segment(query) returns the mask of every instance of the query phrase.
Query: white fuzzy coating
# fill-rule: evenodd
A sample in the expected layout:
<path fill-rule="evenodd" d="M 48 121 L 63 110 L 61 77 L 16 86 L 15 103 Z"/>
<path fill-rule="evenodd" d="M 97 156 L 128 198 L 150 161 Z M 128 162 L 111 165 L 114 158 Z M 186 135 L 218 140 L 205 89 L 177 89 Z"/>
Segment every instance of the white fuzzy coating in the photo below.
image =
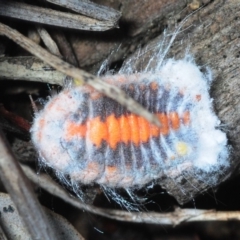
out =
<path fill-rule="evenodd" d="M 131 148 L 130 152 L 132 155 L 132 168 L 128 171 L 125 170 L 124 159 L 120 161 L 122 166 L 117 165 L 119 161 L 116 159 L 111 159 L 111 151 L 107 148 L 104 150 L 94 151 L 90 141 L 86 140 L 85 150 L 81 151 L 81 155 L 74 155 L 81 147 L 81 139 L 77 137 L 70 146 L 65 139 L 64 132 L 65 126 L 68 122 L 70 117 L 75 113 L 84 114 L 84 108 L 86 104 L 91 118 L 94 113 L 91 103 L 87 102 L 84 96 L 85 88 L 74 88 L 64 91 L 50 100 L 46 105 L 44 109 L 36 115 L 31 131 L 33 142 L 39 152 L 43 162 L 57 171 L 63 174 L 69 174 L 76 181 L 87 184 L 94 182 L 98 183 L 106 187 L 133 187 L 137 186 L 141 187 L 161 176 L 161 170 L 167 174 L 169 168 L 184 161 L 189 163 L 190 165 L 207 173 L 214 171 L 221 168 L 227 168 L 229 164 L 227 159 L 228 155 L 227 141 L 226 134 L 220 130 L 216 129 L 220 122 L 212 109 L 212 100 L 209 95 L 209 86 L 210 80 L 205 77 L 193 61 L 185 59 L 177 61 L 169 58 L 155 73 L 147 73 L 124 77 L 131 83 L 141 79 L 141 83 L 150 84 L 157 80 L 159 85 L 169 90 L 170 94 L 167 99 L 161 99 L 161 101 L 167 101 L 165 111 L 169 114 L 176 103 L 172 101 L 178 92 L 182 93 L 183 101 L 177 108 L 177 112 L 180 117 L 186 110 L 186 104 L 192 104 L 190 111 L 191 118 L 189 130 L 185 127 L 181 127 L 177 133 L 171 130 L 167 139 L 163 136 L 159 136 L 159 143 L 155 146 L 156 142 L 150 139 L 150 145 L 151 149 L 147 149 L 141 144 L 141 148 L 142 160 L 146 166 L 141 170 L 136 168 L 136 161 L 139 161 Z M 110 177 L 106 172 L 105 166 L 107 166 L 109 162 L 113 162 L 121 171 L 120 173 Z M 148 164 L 148 156 L 153 155 L 154 161 L 159 164 L 155 170 Z M 91 168 L 88 167 L 89 162 L 91 164 L 96 155 L 98 159 L 97 165 Z M 168 159 L 163 159 L 159 150 L 158 144 L 160 144 Z M 178 156 L 179 147 L 183 156 Z M 119 76 L 115 75 L 113 79 L 117 80 Z M 92 96 L 98 95 L 93 90 Z M 156 105 L 162 103 L 156 101 Z M 138 91 L 136 95 L 141 94 Z M 78 117 L 81 121 L 81 115 Z M 170 160 L 174 158 L 177 160 Z"/>
<path fill-rule="evenodd" d="M 209 91 L 212 79 L 208 79 L 199 69 L 197 65 L 192 60 L 184 59 L 176 61 L 173 59 L 168 59 L 163 65 L 160 70 L 160 78 L 167 84 L 171 84 L 171 87 L 175 87 L 179 89 L 183 89 L 184 94 L 188 94 L 189 98 L 194 99 L 196 95 L 201 95 L 200 103 L 196 105 L 193 112 L 191 113 L 192 119 L 191 118 L 192 123 L 191 124 L 195 129 L 198 134 L 199 139 L 198 142 L 198 148 L 194 149 L 196 157 L 193 162 L 196 167 L 208 172 L 224 167 L 226 168 L 229 166 L 227 140 L 226 133 L 216 128 L 219 126 L 220 122 L 213 110 L 212 105 L 213 99 L 210 98 Z M 178 112 L 181 112 L 180 108 Z"/>
<path fill-rule="evenodd" d="M 76 112 L 79 104 L 76 100 L 71 97 L 70 91 L 66 90 L 66 94 L 61 95 L 61 99 L 59 102 L 59 95 L 54 96 L 45 106 L 44 109 L 37 113 L 34 120 L 31 130 L 32 141 L 39 152 L 40 157 L 42 162 L 51 167 L 60 171 L 62 171 L 70 164 L 72 164 L 68 154 L 64 148 L 60 148 L 58 143 L 61 138 L 63 134 L 62 129 L 64 122 L 68 117 L 69 113 Z M 51 111 L 46 111 L 47 108 Z M 81 101 L 81 98 L 78 99 Z"/>

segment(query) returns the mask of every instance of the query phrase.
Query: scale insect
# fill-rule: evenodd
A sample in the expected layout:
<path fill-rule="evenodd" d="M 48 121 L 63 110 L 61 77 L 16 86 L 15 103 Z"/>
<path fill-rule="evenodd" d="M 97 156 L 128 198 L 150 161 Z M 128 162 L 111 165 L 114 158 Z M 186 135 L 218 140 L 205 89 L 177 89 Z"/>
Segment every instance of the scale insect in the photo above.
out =
<path fill-rule="evenodd" d="M 161 127 L 150 124 L 147 120 L 130 112 L 113 100 L 105 96 L 88 86 L 83 86 L 67 88 L 48 102 L 42 111 L 37 113 L 31 130 L 33 142 L 39 152 L 41 161 L 61 174 L 70 176 L 71 181 L 86 184 L 98 183 L 105 188 L 141 188 L 151 182 L 160 178 L 164 170 L 184 162 L 189 162 L 193 166 L 203 169 L 212 169 L 227 158 L 227 139 L 225 133 L 215 128 L 221 123 L 213 112 L 209 95 L 209 82 L 192 61 L 187 59 L 175 61 L 169 58 L 156 73 L 141 73 L 129 75 L 117 75 L 107 76 L 103 78 L 106 82 L 116 85 L 151 112 L 157 115 L 161 123 Z"/>

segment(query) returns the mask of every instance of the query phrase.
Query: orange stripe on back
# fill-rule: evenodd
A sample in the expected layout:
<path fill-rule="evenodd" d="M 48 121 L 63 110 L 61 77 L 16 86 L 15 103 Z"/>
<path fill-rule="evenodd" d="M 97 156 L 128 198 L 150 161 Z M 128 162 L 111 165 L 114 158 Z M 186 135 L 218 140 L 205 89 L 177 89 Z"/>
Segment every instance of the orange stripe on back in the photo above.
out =
<path fill-rule="evenodd" d="M 108 129 L 108 139 L 104 139 L 107 141 L 111 148 L 115 149 L 117 145 L 117 143 L 121 141 L 121 128 L 120 124 L 119 119 L 117 119 L 112 113 L 111 115 L 107 117 L 106 122 L 107 123 L 105 123 Z"/>
<path fill-rule="evenodd" d="M 66 132 L 66 138 L 69 139 L 70 139 L 75 136 L 83 137 L 87 136 L 86 135 L 87 128 L 86 125 L 79 124 L 73 123 L 75 122 L 71 122 L 67 125 Z"/>
<path fill-rule="evenodd" d="M 165 113 L 158 113 L 157 115 L 161 124 L 160 130 L 161 134 L 166 135 L 169 133 L 168 117 L 167 116 Z"/>
<path fill-rule="evenodd" d="M 179 116 L 177 112 L 171 112 L 169 115 L 169 119 L 173 130 L 175 130 L 179 129 L 180 125 L 180 120 Z"/>
<path fill-rule="evenodd" d="M 100 147 L 101 142 L 108 139 L 108 127 L 106 123 L 101 121 L 100 117 L 96 117 L 96 118 L 91 119 L 88 121 L 87 122 L 87 136 L 93 144 L 97 146 L 98 147 Z"/>
<path fill-rule="evenodd" d="M 139 132 L 140 138 L 142 142 L 147 142 L 150 136 L 150 129 L 149 125 L 150 125 L 148 121 L 144 118 L 140 117 L 138 118 L 139 128 Z"/>
<path fill-rule="evenodd" d="M 129 122 L 131 135 L 131 139 L 128 140 L 132 142 L 136 145 L 139 145 L 140 141 L 139 136 L 139 129 L 138 120 L 138 116 L 134 114 L 131 114 L 127 116 Z M 124 132 L 124 129 L 123 130 Z"/>
<path fill-rule="evenodd" d="M 177 112 L 172 112 L 167 115 L 164 113 L 158 113 L 157 116 L 161 123 L 161 127 L 158 127 L 149 123 L 147 120 L 142 117 L 138 116 L 134 114 L 124 115 L 118 118 L 113 114 L 107 117 L 105 121 L 101 121 L 100 117 L 96 117 L 92 119 L 87 120 L 86 124 L 78 124 L 71 122 L 67 125 L 66 132 L 66 137 L 68 140 L 75 136 L 78 136 L 83 138 L 87 138 L 97 147 L 101 146 L 102 141 L 106 141 L 111 148 L 114 149 L 116 148 L 118 143 L 122 142 L 126 144 L 131 142 L 137 146 L 142 142 L 146 142 L 152 137 L 158 137 L 160 134 L 165 135 L 169 134 L 170 127 L 175 131 L 180 128 L 180 118 Z M 189 124 L 190 120 L 190 115 L 188 111 L 183 113 L 182 119 L 184 125 Z"/>
<path fill-rule="evenodd" d="M 131 136 L 130 125 L 128 119 L 126 116 L 122 115 L 123 116 L 120 116 L 119 120 L 121 132 L 121 139 L 120 141 L 124 142 L 126 145 L 131 138 Z M 124 134 L 123 132 L 124 130 Z"/>
<path fill-rule="evenodd" d="M 150 132 L 150 136 L 154 137 L 158 137 L 160 133 L 160 128 L 158 126 L 151 124 L 149 124 Z M 160 119 L 161 124 L 163 124 L 161 121 Z"/>

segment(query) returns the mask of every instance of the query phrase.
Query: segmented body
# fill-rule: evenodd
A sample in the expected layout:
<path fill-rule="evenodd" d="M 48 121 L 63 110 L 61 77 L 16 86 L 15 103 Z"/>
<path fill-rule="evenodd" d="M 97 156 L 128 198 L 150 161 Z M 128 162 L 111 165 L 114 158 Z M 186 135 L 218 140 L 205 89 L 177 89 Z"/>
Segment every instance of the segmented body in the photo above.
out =
<path fill-rule="evenodd" d="M 143 186 L 147 183 L 159 178 L 167 167 L 179 164 L 185 161 L 192 161 L 203 158 L 199 150 L 203 146 L 202 132 L 206 131 L 201 127 L 207 124 L 212 131 L 220 131 L 215 129 L 216 117 L 199 122 L 199 111 L 204 108 L 203 114 L 210 113 L 210 105 L 206 106 L 206 101 L 210 101 L 208 94 L 207 84 L 203 83 L 199 89 L 195 89 L 196 82 L 190 87 L 191 79 L 182 84 L 178 78 L 169 80 L 167 76 L 160 74 L 137 74 L 130 76 L 121 75 L 106 77 L 105 81 L 115 84 L 150 111 L 158 116 L 161 126 L 159 127 L 152 125 L 143 118 L 131 113 L 115 101 L 86 86 L 66 89 L 52 99 L 37 116 L 32 128 L 32 140 L 37 147 L 44 162 L 61 173 L 67 174 L 74 180 L 84 184 L 98 183 L 108 187 L 127 187 Z"/>

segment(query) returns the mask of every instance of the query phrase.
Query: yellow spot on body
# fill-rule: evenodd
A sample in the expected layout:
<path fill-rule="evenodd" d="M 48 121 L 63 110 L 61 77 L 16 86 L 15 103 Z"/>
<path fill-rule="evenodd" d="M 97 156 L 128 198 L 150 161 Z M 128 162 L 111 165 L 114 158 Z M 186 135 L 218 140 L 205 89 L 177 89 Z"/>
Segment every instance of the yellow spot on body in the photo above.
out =
<path fill-rule="evenodd" d="M 184 142 L 178 142 L 176 145 L 176 151 L 178 155 L 183 156 L 187 154 L 189 149 L 188 150 L 188 145 Z"/>
<path fill-rule="evenodd" d="M 83 79 L 78 79 L 74 78 L 73 81 L 74 85 L 77 86 L 82 86 L 84 83 Z"/>

